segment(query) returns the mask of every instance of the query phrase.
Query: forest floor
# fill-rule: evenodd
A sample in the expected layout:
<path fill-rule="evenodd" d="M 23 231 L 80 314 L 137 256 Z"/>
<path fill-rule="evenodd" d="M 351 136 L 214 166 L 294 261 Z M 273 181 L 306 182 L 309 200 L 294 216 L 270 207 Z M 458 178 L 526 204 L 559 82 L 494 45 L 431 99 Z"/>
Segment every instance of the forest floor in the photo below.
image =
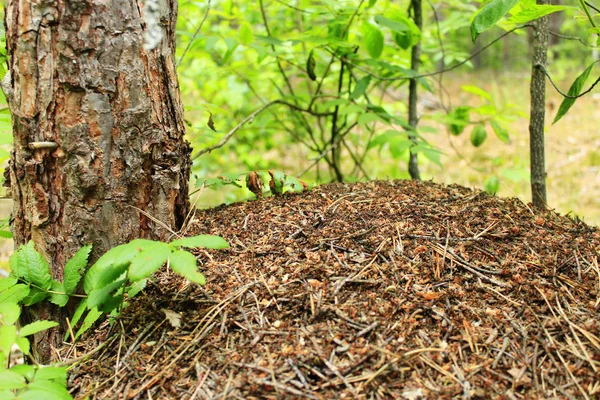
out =
<path fill-rule="evenodd" d="M 231 249 L 196 253 L 208 283 L 202 288 L 164 271 L 137 297 L 111 328 L 105 323 L 76 344 L 57 351 L 63 360 L 77 359 L 70 370 L 69 385 L 75 397 L 119 399 L 259 399 L 280 398 L 449 399 L 453 398 L 544 399 L 592 399 L 600 397 L 600 231 L 581 222 L 549 212 L 535 213 L 520 200 L 495 197 L 463 187 L 403 181 L 324 185 L 309 191 L 197 211 L 184 234 L 219 234 L 229 241 Z"/>

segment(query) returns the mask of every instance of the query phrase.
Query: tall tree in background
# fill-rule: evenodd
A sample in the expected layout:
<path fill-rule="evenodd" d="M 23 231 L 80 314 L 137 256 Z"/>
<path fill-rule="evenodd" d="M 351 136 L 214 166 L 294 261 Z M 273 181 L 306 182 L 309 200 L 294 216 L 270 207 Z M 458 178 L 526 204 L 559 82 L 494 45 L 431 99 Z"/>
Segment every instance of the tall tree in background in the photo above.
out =
<path fill-rule="evenodd" d="M 545 115 L 545 76 L 544 69 L 547 61 L 549 20 L 548 15 L 540 18 L 535 22 L 534 33 L 532 65 L 532 71 L 530 87 L 531 103 L 529 133 L 530 131 L 530 159 L 532 200 L 534 207 L 541 208 L 545 208 L 547 203 L 546 184 L 544 135 Z M 538 5 L 548 4 L 548 0 L 537 0 Z"/>
<path fill-rule="evenodd" d="M 417 110 L 418 94 L 418 81 L 415 77 L 409 80 L 409 95 L 408 118 L 408 122 L 412 129 L 416 131 L 418 120 Z M 411 0 L 411 7 L 415 24 L 419 30 L 422 30 L 423 19 L 422 16 L 422 7 L 421 0 Z M 411 55 L 411 69 L 416 74 L 418 74 L 420 64 L 421 50 L 421 38 L 412 48 Z M 418 162 L 418 154 L 411 152 L 409 158 L 408 168 L 411 178 L 416 180 L 420 180 L 420 174 Z M 414 140 L 414 136 L 409 136 L 410 138 Z"/>
<path fill-rule="evenodd" d="M 184 139 L 185 128 L 174 59 L 174 39 L 177 10 L 177 1 L 153 2 L 157 20 L 165 22 L 161 39 L 151 51 L 144 46 L 145 24 L 140 13 L 144 5 L 134 0 L 101 2 L 92 0 L 77 1 L 65 0 L 41 4 L 28 0 L 8 0 L 6 8 L 6 35 L 9 71 L 3 86 L 13 118 L 14 148 L 9 169 L 9 182 L 14 203 L 12 227 L 16 246 L 31 240 L 49 263 L 54 277 L 60 279 L 65 262 L 84 244 L 93 244 L 92 260 L 115 245 L 140 237 L 161 239 L 170 233 L 162 225 L 178 230 L 188 210 L 189 145 Z M 50 357 L 50 346 L 61 340 L 56 332 L 49 332 L 50 338 L 36 339 L 41 357 L 46 360 Z M 54 308 L 41 306 L 36 317 L 64 321 Z"/>

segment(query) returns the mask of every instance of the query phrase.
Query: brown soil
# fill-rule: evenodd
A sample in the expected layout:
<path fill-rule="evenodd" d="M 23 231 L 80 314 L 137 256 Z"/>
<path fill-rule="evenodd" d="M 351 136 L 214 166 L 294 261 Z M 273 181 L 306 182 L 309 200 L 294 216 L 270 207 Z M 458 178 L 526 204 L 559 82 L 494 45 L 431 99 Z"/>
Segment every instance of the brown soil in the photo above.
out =
<path fill-rule="evenodd" d="M 186 235 L 206 233 L 222 235 L 232 246 L 226 251 L 201 251 L 197 254 L 208 282 L 205 288 L 193 285 L 165 271 L 124 312 L 111 331 L 105 324 L 74 347 L 62 349 L 62 358 L 78 358 L 70 374 L 70 385 L 75 395 L 115 399 L 240 399 L 289 398 L 440 399 L 463 398 L 538 399 L 546 398 L 591 399 L 600 397 L 600 231 L 579 221 L 548 212 L 537 214 L 519 200 L 497 198 L 467 188 L 405 181 L 326 185 L 298 195 L 286 195 L 198 212 Z M 165 309 L 181 315 L 181 327 L 165 318 Z"/>

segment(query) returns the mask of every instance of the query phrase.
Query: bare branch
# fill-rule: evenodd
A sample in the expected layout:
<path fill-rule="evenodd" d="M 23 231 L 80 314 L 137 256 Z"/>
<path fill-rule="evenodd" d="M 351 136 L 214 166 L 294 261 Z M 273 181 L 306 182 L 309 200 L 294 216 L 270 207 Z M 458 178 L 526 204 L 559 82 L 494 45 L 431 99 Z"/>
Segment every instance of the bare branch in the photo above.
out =
<path fill-rule="evenodd" d="M 268 103 L 253 112 L 247 117 L 243 120 L 230 131 L 226 134 L 224 138 L 217 144 L 200 150 L 197 154 L 192 157 L 192 161 L 196 159 L 200 156 L 204 154 L 209 153 L 214 150 L 222 147 L 230 140 L 232 136 L 248 122 L 252 122 L 255 117 L 262 112 L 268 108 L 276 104 L 284 105 L 294 110 L 302 112 L 308 113 L 315 116 L 329 116 L 333 113 L 319 113 L 307 110 L 293 104 L 286 102 L 282 100 L 276 100 Z"/>
<path fill-rule="evenodd" d="M 207 4 L 207 8 L 205 12 L 204 16 L 201 22 L 197 28 L 190 41 L 187 45 L 177 64 L 178 68 L 184 58 L 195 39 L 203 25 L 209 13 L 211 6 L 211 0 L 208 0 Z"/>

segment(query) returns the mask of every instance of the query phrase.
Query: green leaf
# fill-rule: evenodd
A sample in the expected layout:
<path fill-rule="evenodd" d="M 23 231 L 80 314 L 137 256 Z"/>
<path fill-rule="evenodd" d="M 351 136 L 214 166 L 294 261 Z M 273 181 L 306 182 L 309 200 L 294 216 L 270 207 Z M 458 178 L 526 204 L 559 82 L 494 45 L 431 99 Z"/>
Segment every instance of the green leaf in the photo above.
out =
<path fill-rule="evenodd" d="M 350 98 L 354 100 L 360 98 L 366 91 L 372 78 L 371 75 L 367 75 L 362 78 L 358 80 L 354 89 L 350 96 Z"/>
<path fill-rule="evenodd" d="M 54 321 L 43 320 L 39 320 L 31 323 L 22 327 L 19 331 L 19 336 L 24 337 L 34 334 L 41 331 L 49 329 L 53 327 L 58 326 L 58 323 Z"/>
<path fill-rule="evenodd" d="M 0 370 L 0 391 L 18 389 L 26 387 L 27 385 L 24 377 L 17 373 L 13 371 L 9 370 Z"/>
<path fill-rule="evenodd" d="M 88 313 L 85 318 L 80 328 L 77 332 L 75 336 L 75 340 L 76 340 L 84 333 L 91 328 L 91 326 L 104 314 L 96 308 L 92 308 Z"/>
<path fill-rule="evenodd" d="M 99 258 L 97 262 L 89 269 L 85 275 L 84 282 L 84 291 L 88 294 L 101 283 L 105 284 L 112 281 L 120 276 L 122 272 L 126 270 L 131 260 L 139 254 L 142 250 L 155 244 L 155 241 L 143 239 L 136 239 L 128 243 L 120 245 L 110 250 Z"/>
<path fill-rule="evenodd" d="M 16 303 L 5 302 L 7 303 L 0 303 L 0 312 L 1 318 L 5 324 L 9 325 L 13 325 L 18 321 L 21 311 L 20 306 Z"/>
<path fill-rule="evenodd" d="M 27 381 L 31 381 L 33 380 L 35 375 L 36 369 L 34 366 L 25 364 L 17 364 L 10 368 L 10 371 L 12 371 L 24 377 Z"/>
<path fill-rule="evenodd" d="M 38 400 L 42 399 L 47 400 L 71 400 L 73 399 L 64 385 L 47 380 L 36 380 L 29 384 L 26 391 L 18 397 L 21 400 Z"/>
<path fill-rule="evenodd" d="M 34 304 L 38 303 L 48 298 L 49 294 L 47 291 L 39 289 L 35 287 L 32 287 L 27 297 L 26 297 L 22 300 L 22 304 L 26 306 L 30 306 Z"/>
<path fill-rule="evenodd" d="M 8 277 L 0 279 L 0 293 L 15 285 L 16 284 L 18 280 L 15 276 L 11 274 Z"/>
<path fill-rule="evenodd" d="M 43 380 L 54 381 L 54 382 L 66 385 L 67 377 L 67 367 L 46 366 L 42 366 L 37 369 L 35 375 L 35 380 Z"/>
<path fill-rule="evenodd" d="M 471 132 L 470 140 L 473 145 L 473 146 L 477 147 L 481 146 L 486 139 L 487 137 L 487 132 L 484 126 L 485 125 L 480 124 L 476 126 L 475 126 Z"/>
<path fill-rule="evenodd" d="M 510 138 L 507 130 L 500 125 L 499 123 L 494 120 L 491 120 L 490 123 L 496 135 L 499 139 L 505 143 L 510 143 Z"/>
<path fill-rule="evenodd" d="M 107 302 L 112 296 L 113 298 L 113 293 L 123 286 L 127 279 L 123 279 L 111 283 L 103 287 L 96 288 L 88 295 L 87 304 L 88 309 L 99 307 L 103 304 Z"/>
<path fill-rule="evenodd" d="M 0 352 L 4 353 L 5 355 L 9 355 L 13 344 L 14 344 L 17 338 L 17 329 L 16 325 L 0 325 Z"/>
<path fill-rule="evenodd" d="M 79 249 L 71 259 L 67 263 L 64 268 L 63 283 L 66 294 L 73 294 L 83 274 L 84 269 L 87 265 L 89 254 L 92 248 L 92 245 L 85 245 Z"/>
<path fill-rule="evenodd" d="M 251 44 L 254 41 L 254 37 L 253 32 L 251 27 L 248 23 L 244 22 L 240 27 L 239 34 L 238 38 L 240 43 L 247 45 Z"/>
<path fill-rule="evenodd" d="M 389 150 L 393 158 L 397 159 L 401 157 L 405 152 L 405 151 L 409 149 L 414 145 L 413 141 L 405 137 L 399 136 L 392 138 L 389 142 Z"/>
<path fill-rule="evenodd" d="M 22 284 L 17 284 L 10 287 L 5 290 L 0 292 L 0 304 L 7 303 L 18 303 L 28 296 L 30 292 L 29 286 Z M 9 277 L 4 279 L 10 279 Z"/>
<path fill-rule="evenodd" d="M 362 125 L 366 125 L 370 123 L 377 122 L 383 123 L 387 122 L 383 120 L 378 114 L 369 112 L 365 112 L 365 113 L 360 114 L 357 119 L 358 124 Z"/>
<path fill-rule="evenodd" d="M 13 236 L 12 232 L 4 230 L 0 230 L 0 237 L 9 239 L 12 238 L 13 238 Z"/>
<path fill-rule="evenodd" d="M 52 280 L 48 264 L 42 255 L 35 250 L 33 241 L 29 241 L 26 245 L 22 245 L 9 259 L 9 265 L 18 277 L 21 277 L 42 289 L 48 290 L 51 286 Z"/>
<path fill-rule="evenodd" d="M 63 308 L 67 303 L 69 299 L 69 296 L 65 294 L 65 290 L 63 284 L 59 282 L 53 280 L 51 290 L 49 301 L 52 303 L 57 305 Z"/>
<path fill-rule="evenodd" d="M 140 292 L 146 287 L 147 280 L 143 278 L 143 280 L 132 282 L 131 285 L 126 288 L 126 291 L 129 298 L 131 298 L 135 296 Z"/>
<path fill-rule="evenodd" d="M 457 136 L 461 134 L 464 130 L 466 126 L 470 123 L 470 115 L 471 107 L 465 106 L 459 106 L 452 111 L 448 114 L 447 119 L 449 123 L 449 127 L 452 135 Z"/>
<path fill-rule="evenodd" d="M 471 23 L 471 28 L 470 26 L 472 40 L 474 44 L 479 35 L 492 27 L 504 17 L 520 0 L 493 0 L 488 4 L 476 15 Z"/>
<path fill-rule="evenodd" d="M 15 341 L 15 343 L 19 348 L 25 355 L 29 355 L 30 353 L 30 343 L 28 339 L 24 337 L 18 337 Z"/>
<path fill-rule="evenodd" d="M 169 245 L 176 247 L 199 248 L 199 247 L 211 249 L 225 249 L 230 247 L 226 240 L 219 236 L 209 235 L 198 235 L 196 236 L 183 238 L 172 241 Z"/>
<path fill-rule="evenodd" d="M 472 85 L 465 85 L 461 87 L 462 90 L 476 95 L 489 101 L 489 102 L 493 102 L 491 95 L 486 91 L 476 86 Z"/>
<path fill-rule="evenodd" d="M 83 314 L 87 309 L 87 299 L 83 299 L 78 306 L 74 313 L 70 323 L 72 328 L 76 327 Z M 65 342 L 69 337 L 71 333 L 67 331 L 65 334 L 64 338 Z"/>
<path fill-rule="evenodd" d="M 442 168 L 441 160 L 440 162 L 440 157 L 442 153 L 438 150 L 433 148 L 428 145 L 418 145 L 411 148 L 411 153 L 419 153 L 423 154 L 426 158 L 434 163 Z"/>
<path fill-rule="evenodd" d="M 589 76 L 594 66 L 598 61 L 595 61 L 587 67 L 585 71 L 577 77 L 571 86 L 568 92 L 568 96 L 578 96 L 581 92 L 585 83 Z M 556 116 L 552 124 L 554 124 L 560 120 L 569 110 L 573 105 L 577 99 L 564 98 L 560 106 Z"/>
<path fill-rule="evenodd" d="M 198 271 L 197 262 L 194 255 L 186 251 L 179 250 L 172 253 L 169 257 L 169 264 L 172 270 L 179 274 L 190 281 L 203 285 L 207 282 L 203 274 Z"/>
<path fill-rule="evenodd" d="M 363 27 L 364 42 L 367 50 L 372 59 L 376 59 L 380 56 L 383 50 L 384 44 L 384 39 L 383 35 L 379 29 L 369 23 L 365 23 Z"/>
<path fill-rule="evenodd" d="M 314 50 L 315 49 L 311 50 L 307 59 L 306 65 L 307 73 L 309 77 L 314 82 L 317 78 L 315 73 L 316 61 L 314 57 Z"/>
<path fill-rule="evenodd" d="M 490 176 L 486 181 L 484 185 L 486 191 L 491 194 L 495 194 L 498 192 L 500 183 L 499 178 L 496 176 Z"/>
<path fill-rule="evenodd" d="M 155 242 L 155 244 L 141 251 L 131 262 L 129 269 L 129 281 L 135 281 L 150 277 L 152 274 L 165 264 L 171 252 L 172 248 L 167 244 L 160 242 Z"/>
<path fill-rule="evenodd" d="M 553 13 L 558 12 L 569 9 L 576 9 L 576 7 L 563 6 L 553 5 L 539 5 L 532 2 L 528 4 L 523 4 L 527 2 L 522 2 L 522 6 L 518 12 L 514 12 L 512 16 L 505 21 L 509 24 L 519 25 L 527 23 L 535 20 L 539 18 Z"/>

